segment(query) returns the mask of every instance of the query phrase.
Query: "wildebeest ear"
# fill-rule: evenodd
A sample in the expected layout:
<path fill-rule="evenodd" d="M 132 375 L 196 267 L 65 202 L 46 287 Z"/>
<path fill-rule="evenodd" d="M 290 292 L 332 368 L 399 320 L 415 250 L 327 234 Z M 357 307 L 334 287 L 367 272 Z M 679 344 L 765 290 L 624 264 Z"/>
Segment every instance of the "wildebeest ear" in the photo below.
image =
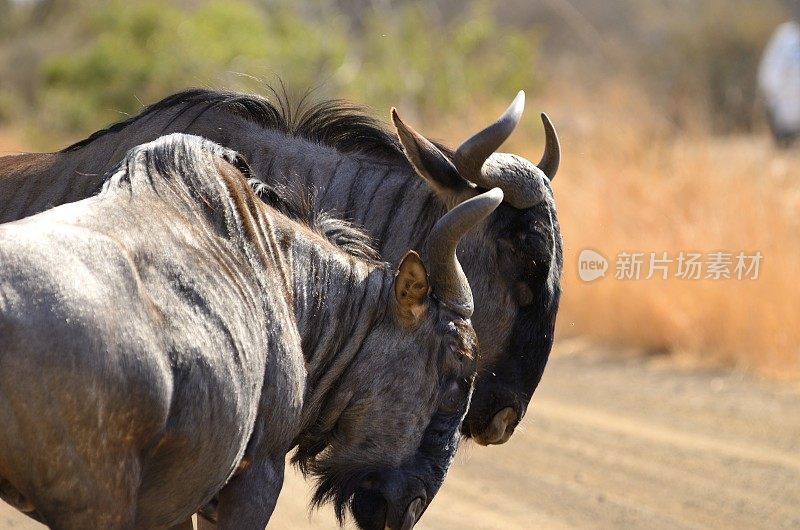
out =
<path fill-rule="evenodd" d="M 426 269 L 419 255 L 412 250 L 408 252 L 400 263 L 394 282 L 394 292 L 401 318 L 409 324 L 417 322 L 425 310 L 429 286 Z"/>
<path fill-rule="evenodd" d="M 406 157 L 419 175 L 425 179 L 441 199 L 451 208 L 457 204 L 475 195 L 474 186 L 461 176 L 453 164 L 438 147 L 403 122 L 399 117 L 395 108 L 392 108 L 391 113 L 392 119 L 397 130 L 398 137 Z"/>
<path fill-rule="evenodd" d="M 247 180 L 253 176 L 251 168 L 244 156 L 237 152 L 226 149 L 223 153 L 223 158 L 241 172 Z"/>

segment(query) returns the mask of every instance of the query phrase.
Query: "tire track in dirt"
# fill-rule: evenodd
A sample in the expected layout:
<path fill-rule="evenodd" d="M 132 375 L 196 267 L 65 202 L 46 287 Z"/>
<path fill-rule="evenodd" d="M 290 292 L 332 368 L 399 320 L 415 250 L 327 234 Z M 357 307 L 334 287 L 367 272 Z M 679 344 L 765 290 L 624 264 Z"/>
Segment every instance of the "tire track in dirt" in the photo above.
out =
<path fill-rule="evenodd" d="M 633 437 L 659 444 L 671 445 L 685 450 L 707 452 L 720 456 L 744 460 L 791 469 L 800 473 L 800 455 L 781 452 L 760 447 L 740 445 L 700 434 L 691 434 L 672 430 L 642 421 L 635 421 L 625 417 L 589 408 L 573 406 L 553 400 L 539 399 L 537 402 L 539 414 L 563 422 L 615 432 L 620 436 Z"/>

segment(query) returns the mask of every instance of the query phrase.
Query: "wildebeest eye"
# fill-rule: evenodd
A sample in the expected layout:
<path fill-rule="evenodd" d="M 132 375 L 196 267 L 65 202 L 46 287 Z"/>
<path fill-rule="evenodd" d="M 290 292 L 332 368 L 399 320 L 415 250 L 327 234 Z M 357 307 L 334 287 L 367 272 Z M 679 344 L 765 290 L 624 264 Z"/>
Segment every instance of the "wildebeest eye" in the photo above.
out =
<path fill-rule="evenodd" d="M 460 410 L 463 398 L 462 391 L 457 382 L 454 381 L 447 384 L 442 393 L 438 412 L 444 414 L 454 414 Z"/>
<path fill-rule="evenodd" d="M 517 302 L 521 306 L 526 306 L 532 303 L 534 297 L 533 292 L 526 282 L 519 281 L 514 283 L 514 296 Z"/>
<path fill-rule="evenodd" d="M 461 353 L 459 348 L 457 344 L 454 342 L 450 342 L 446 347 L 447 354 L 454 357 L 459 358 L 461 357 Z"/>
<path fill-rule="evenodd" d="M 497 240 L 497 254 L 498 266 L 501 274 L 506 275 L 515 275 L 519 267 L 518 261 L 519 257 L 516 246 L 508 239 L 502 238 Z"/>

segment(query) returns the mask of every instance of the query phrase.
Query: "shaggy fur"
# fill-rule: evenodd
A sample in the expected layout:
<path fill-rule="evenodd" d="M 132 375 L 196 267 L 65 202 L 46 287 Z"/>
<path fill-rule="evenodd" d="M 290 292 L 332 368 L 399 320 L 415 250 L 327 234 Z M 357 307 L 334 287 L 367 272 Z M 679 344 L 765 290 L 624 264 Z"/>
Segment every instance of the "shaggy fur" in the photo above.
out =
<path fill-rule="evenodd" d="M 131 150 L 97 196 L 0 227 L 0 422 L 0 494 L 48 525 L 64 529 L 162 527 L 179 523 L 215 498 L 220 529 L 264 529 L 280 491 L 285 455 L 297 445 L 299 454 L 317 454 L 304 468 L 321 480 L 316 501 L 334 499 L 339 517 L 351 505 L 360 528 L 397 526 L 412 499 L 432 500 L 456 449 L 459 425 L 468 406 L 475 370 L 476 340 L 469 322 L 429 295 L 418 320 L 411 327 L 398 316 L 394 271 L 385 264 L 362 258 L 364 243 L 354 228 L 314 218 L 329 238 L 345 240 L 340 248 L 319 235 L 298 205 L 261 185 L 259 201 L 247 180 L 250 173 L 241 156 L 201 138 L 177 134 Z M 375 495 L 383 497 L 384 521 L 373 520 Z M 378 472 L 383 479 L 365 491 L 362 477 Z M 454 401 L 456 411 L 441 414 Z"/>
<path fill-rule="evenodd" d="M 179 92 L 145 108 L 135 116 L 121 121 L 94 133 L 88 137 L 65 148 L 64 152 L 79 150 L 98 139 L 112 133 L 120 132 L 133 123 L 148 118 L 154 114 L 179 108 L 190 109 L 200 106 L 204 109 L 203 113 L 213 110 L 242 118 L 262 128 L 278 131 L 288 136 L 327 146 L 346 153 L 356 153 L 385 158 L 394 162 L 407 163 L 394 134 L 390 133 L 376 120 L 365 112 L 364 108 L 342 100 L 327 100 L 308 105 L 305 97 L 297 105 L 291 102 L 287 94 L 270 88 L 277 104 L 257 95 L 196 88 Z"/>

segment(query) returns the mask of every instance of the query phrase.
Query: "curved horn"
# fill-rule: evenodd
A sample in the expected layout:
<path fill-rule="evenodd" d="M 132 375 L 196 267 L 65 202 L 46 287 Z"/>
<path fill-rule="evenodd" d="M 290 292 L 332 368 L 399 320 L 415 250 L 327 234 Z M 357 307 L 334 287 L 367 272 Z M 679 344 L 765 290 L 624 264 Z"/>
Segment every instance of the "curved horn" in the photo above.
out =
<path fill-rule="evenodd" d="M 456 250 L 459 242 L 466 233 L 487 216 L 503 201 L 503 191 L 499 188 L 495 188 L 465 201 L 448 212 L 435 224 L 426 241 L 427 259 L 432 290 L 440 301 L 466 318 L 471 317 L 474 307 L 471 289 L 456 255 Z"/>
<path fill-rule="evenodd" d="M 526 159 L 513 154 L 503 153 L 493 153 L 483 164 L 479 174 L 470 175 L 469 180 L 481 188 L 488 189 L 496 186 L 503 189 L 506 202 L 519 209 L 529 208 L 537 204 L 543 199 L 546 187 L 543 183 L 543 176 L 551 181 L 555 175 L 560 162 L 560 144 L 555 128 L 547 116 L 543 112 L 542 119 L 545 131 L 545 150 L 541 160 L 537 166 Z"/>
<path fill-rule="evenodd" d="M 554 126 L 548 116 L 542 112 L 541 117 L 545 131 L 545 149 L 542 157 L 537 166 L 545 175 L 552 182 L 559 167 L 561 155 L 560 142 Z"/>
<path fill-rule="evenodd" d="M 474 135 L 459 146 L 454 156 L 454 163 L 462 177 L 474 182 L 473 178 L 480 175 L 483 164 L 500 146 L 510 135 L 520 120 L 524 108 L 525 100 L 524 91 L 520 91 L 505 112 L 493 123 Z"/>

